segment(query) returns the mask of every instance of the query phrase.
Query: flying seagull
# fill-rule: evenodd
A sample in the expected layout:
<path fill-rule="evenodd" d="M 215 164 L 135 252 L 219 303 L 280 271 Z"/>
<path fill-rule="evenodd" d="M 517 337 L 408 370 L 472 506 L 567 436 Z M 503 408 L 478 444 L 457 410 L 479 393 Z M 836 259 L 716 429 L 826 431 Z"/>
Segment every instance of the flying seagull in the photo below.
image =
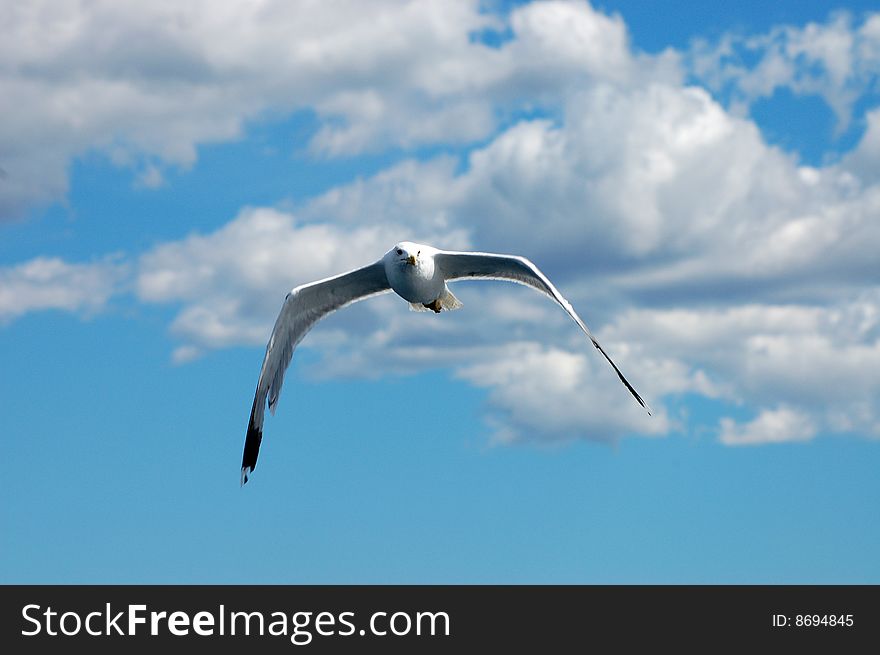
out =
<path fill-rule="evenodd" d="M 266 402 L 274 415 L 285 373 L 296 346 L 316 323 L 327 315 L 352 303 L 377 295 L 393 291 L 409 303 L 415 311 L 435 311 L 459 309 L 463 305 L 448 288 L 447 282 L 463 279 L 501 279 L 527 285 L 547 295 L 561 306 L 578 325 L 613 368 L 622 382 L 643 408 L 650 414 L 650 408 L 621 372 L 568 302 L 542 272 L 529 260 L 520 256 L 473 252 L 443 251 L 427 245 L 404 241 L 397 244 L 378 261 L 365 267 L 332 277 L 299 286 L 288 293 L 270 336 L 257 385 L 245 441 L 241 472 L 241 485 L 245 484 L 256 466 L 262 435 Z"/>

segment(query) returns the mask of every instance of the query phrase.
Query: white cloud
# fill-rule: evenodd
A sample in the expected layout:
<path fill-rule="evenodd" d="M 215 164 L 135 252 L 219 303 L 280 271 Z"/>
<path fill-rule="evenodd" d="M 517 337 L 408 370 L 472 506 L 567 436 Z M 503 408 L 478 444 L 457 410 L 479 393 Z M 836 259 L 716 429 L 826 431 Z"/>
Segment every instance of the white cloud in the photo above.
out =
<path fill-rule="evenodd" d="M 463 182 L 471 188 L 464 210 L 473 216 L 478 234 L 489 242 L 521 243 L 524 232 L 546 243 L 541 253 L 547 255 L 563 242 L 571 249 L 607 259 L 608 253 L 597 253 L 595 245 L 601 239 L 616 263 L 693 250 L 707 242 L 743 195 L 761 193 L 762 180 L 779 176 L 780 158 L 764 148 L 753 125 L 730 117 L 701 89 L 652 84 L 625 88 L 603 84 L 570 96 L 565 107 L 565 122 L 560 127 L 544 120 L 518 124 L 486 147 L 471 155 L 471 170 Z M 535 217 L 540 217 L 542 232 L 534 235 Z M 763 176 L 748 174 L 761 166 Z"/>
<path fill-rule="evenodd" d="M 57 258 L 39 257 L 14 266 L 0 268 L 0 324 L 7 323 L 30 312 L 54 309 L 88 314 L 101 310 L 116 291 L 124 275 L 125 266 L 110 259 L 88 264 L 72 264 Z"/>
<path fill-rule="evenodd" d="M 466 308 L 448 316 L 411 315 L 398 298 L 379 298 L 331 316 L 304 344 L 324 354 L 315 376 L 405 374 L 442 366 L 464 382 L 488 390 L 488 417 L 500 441 L 582 438 L 612 440 L 627 434 L 664 434 L 686 428 L 686 416 L 672 416 L 666 400 L 692 393 L 754 410 L 753 422 L 722 421 L 719 438 L 731 444 L 850 432 L 880 436 L 880 308 L 876 253 L 880 251 L 880 118 L 868 111 L 868 131 L 854 151 L 835 165 L 800 167 L 794 155 L 766 145 L 756 124 L 700 87 L 682 83 L 682 56 L 671 51 L 653 57 L 632 51 L 622 18 L 606 16 L 583 2 L 541 2 L 518 7 L 506 18 L 479 13 L 477 3 L 394 3 L 309 5 L 267 2 L 260 5 L 145 4 L 129 14 L 99 2 L 83 13 L 69 8 L 41 17 L 38 2 L 8 16 L 13 38 L 0 46 L 3 111 L 29 104 L 37 109 L 0 126 L 0 143 L 10 154 L 2 209 L 64 194 L 69 159 L 94 148 L 141 172 L 140 184 L 162 184 L 164 167 L 193 165 L 200 142 L 230 138 L 263 112 L 312 108 L 320 120 L 311 151 L 330 156 L 372 149 L 481 141 L 464 156 L 404 161 L 311 199 L 291 212 L 250 207 L 219 229 L 158 246 L 137 259 L 136 294 L 143 302 L 179 305 L 171 330 L 181 343 L 172 357 L 181 364 L 211 349 L 244 343 L 262 346 L 288 288 L 373 261 L 399 239 L 423 240 L 441 247 L 505 251 L 528 255 L 556 282 L 657 413 L 649 420 L 560 310 L 528 290 L 489 283 L 455 288 Z M 844 119 L 877 73 L 880 23 L 874 14 L 858 25 L 842 14 L 824 24 L 779 28 L 758 37 L 727 37 L 686 54 L 687 64 L 714 90 L 734 86 L 734 99 L 747 103 L 782 86 L 823 96 Z M 510 29 L 509 39 L 495 49 L 468 36 L 483 28 Z M 541 117 L 510 122 L 517 109 L 531 110 Z M 743 64 L 742 51 L 760 55 L 754 67 Z M 100 307 L 110 292 L 90 294 Z M 17 267 L 8 279 L 27 277 Z M 89 307 L 84 299 L 64 308 Z"/>
<path fill-rule="evenodd" d="M 194 234 L 182 240 L 162 245 L 140 257 L 136 283 L 136 293 L 143 301 L 184 303 L 183 307 L 171 327 L 175 334 L 198 345 L 220 347 L 241 343 L 264 343 L 285 294 L 295 285 L 336 274 L 372 262 L 396 242 L 397 229 L 378 225 L 359 228 L 349 231 L 326 224 L 299 224 L 291 214 L 268 208 L 244 209 L 235 219 L 209 235 Z M 190 350 L 177 358 L 185 360 Z"/>
<path fill-rule="evenodd" d="M 670 429 L 670 420 L 663 411 L 651 418 L 636 403 L 599 356 L 592 352 L 571 352 L 530 342 L 510 342 L 484 354 L 480 361 L 464 366 L 457 371 L 456 375 L 476 386 L 489 388 L 489 423 L 495 427 L 495 440 L 504 443 L 527 440 L 565 440 L 583 438 L 600 441 L 613 441 L 626 434 L 663 435 Z"/>
<path fill-rule="evenodd" d="M 0 188 L 0 219 L 20 215 L 32 205 L 60 200 L 67 191 L 67 169 L 72 159 L 96 151 L 139 171 L 139 184 L 149 187 L 161 184 L 161 168 L 193 166 L 199 145 L 241 137 L 248 122 L 308 109 L 318 115 L 319 127 L 309 145 L 314 155 L 331 156 L 422 145 L 471 143 L 491 136 L 500 119 L 517 110 L 557 104 L 567 89 L 603 80 L 621 83 L 635 78 L 672 80 L 680 78 L 676 57 L 633 58 L 622 19 L 597 12 L 586 2 L 543 2 L 517 7 L 506 17 L 481 11 L 479 0 L 358 2 L 350 0 L 320 2 L 273 0 L 255 3 L 177 2 L 170 1 L 63 3 L 36 0 L 24 6 L 5 4 L 0 9 L 5 38 L 0 43 L 0 164 L 7 173 Z M 498 48 L 486 46 L 472 35 L 491 29 L 512 31 L 513 38 Z"/>
<path fill-rule="evenodd" d="M 596 11 L 586 3 L 562 1 L 550 1 L 522 6 L 512 13 L 510 24 L 515 37 L 509 47 L 509 53 L 515 61 L 512 67 L 527 73 L 554 75 L 571 82 L 572 78 L 582 80 L 587 77 L 621 80 L 628 78 L 633 72 L 634 62 L 629 50 L 628 37 L 624 22 L 619 16 L 611 17 Z"/>
<path fill-rule="evenodd" d="M 820 96 L 835 111 L 841 131 L 848 126 L 856 99 L 875 88 L 880 65 L 880 13 L 866 14 L 860 25 L 854 26 L 852 16 L 846 12 L 836 12 L 824 23 L 811 22 L 804 26 L 777 26 L 764 35 L 726 34 L 717 42 L 697 41 L 688 55 L 690 66 L 696 75 L 715 90 L 730 89 L 733 93 L 733 103 L 750 104 L 758 99 L 772 96 L 777 89 L 786 88 L 797 94 Z"/>
<path fill-rule="evenodd" d="M 712 393 L 701 392 L 767 413 L 781 405 L 809 419 L 811 425 L 828 433 L 856 432 L 870 436 L 880 436 L 880 373 L 880 295 L 876 290 L 860 294 L 846 302 L 828 306 L 769 305 L 741 305 L 723 309 L 629 310 L 607 329 L 622 340 L 647 353 L 663 352 L 687 371 L 704 373 L 711 382 Z"/>
<path fill-rule="evenodd" d="M 841 168 L 853 174 L 857 180 L 861 180 L 866 184 L 877 184 L 880 180 L 880 109 L 874 109 L 866 113 L 866 130 L 858 146 L 841 161 Z"/>
<path fill-rule="evenodd" d="M 321 3 L 277 1 L 252 3 L 178 2 L 171 1 L 64 3 L 37 0 L 24 5 L 4 3 L 0 8 L 4 37 L 0 43 L 0 164 L 7 174 L 0 185 L 0 218 L 20 215 L 31 205 L 60 199 L 67 190 L 67 167 L 72 159 L 92 151 L 104 152 L 115 162 L 148 170 L 144 182 L 156 182 L 150 163 L 187 168 L 196 161 L 197 145 L 239 137 L 245 123 L 268 111 L 281 115 L 300 109 L 313 109 L 326 121 L 312 146 L 327 153 L 356 152 L 368 148 L 471 139 L 486 136 L 493 123 L 486 99 L 468 95 L 469 87 L 483 85 L 495 51 L 469 39 L 470 33 L 498 22 L 479 11 L 477 0 L 461 0 L 443 3 L 387 0 L 366 4 L 349 0 Z"/>
<path fill-rule="evenodd" d="M 847 162 L 822 168 L 799 167 L 794 159 L 765 144 L 753 123 L 730 115 L 701 89 L 663 85 L 620 87 L 598 85 L 569 99 L 562 121 L 529 120 L 515 125 L 470 155 L 468 168 L 458 174 L 449 161 L 413 162 L 333 191 L 309 206 L 310 212 L 344 220 L 388 212 L 396 218 L 413 206 L 416 224 L 466 226 L 467 239 L 478 248 L 525 252 L 546 270 L 607 342 L 628 355 L 626 370 L 642 374 L 641 390 L 656 404 L 663 396 L 691 392 L 768 411 L 781 402 L 826 432 L 879 433 L 877 398 L 880 394 L 876 254 L 880 249 L 876 217 L 880 204 L 880 189 Z M 495 350 L 475 335 L 505 325 L 514 343 L 539 338 L 556 358 L 581 357 L 550 303 L 527 304 L 523 316 L 543 316 L 542 332 L 523 333 L 518 307 L 523 297 L 494 291 L 479 296 L 488 317 L 484 321 L 456 316 L 456 333 L 472 348 L 443 347 L 447 332 L 429 343 L 464 380 L 488 388 L 494 420 L 502 437 L 620 434 L 635 431 L 626 416 L 628 397 L 579 413 L 542 412 L 540 397 L 524 380 L 543 380 L 545 355 L 518 358 Z M 392 344 L 405 330 L 396 323 L 384 332 L 392 335 L 359 361 L 398 371 L 404 361 L 422 361 Z M 626 309 L 626 295 L 643 297 L 655 309 Z M 600 367 L 578 378 L 583 388 L 603 374 Z M 870 153 L 871 132 L 856 153 Z M 667 430 L 676 423 L 665 418 L 653 424 Z M 537 370 L 532 378 L 518 372 Z"/>
<path fill-rule="evenodd" d="M 753 122 L 731 115 L 702 88 L 628 80 L 623 83 L 600 81 L 566 95 L 560 119 L 520 121 L 470 153 L 464 171 L 448 156 L 425 162 L 405 161 L 370 177 L 334 189 L 296 211 L 305 223 L 271 210 L 252 210 L 218 232 L 166 246 L 144 257 L 140 289 L 145 300 L 178 300 L 185 305 L 172 327 L 182 338 L 211 347 L 264 341 L 279 301 L 263 287 L 275 275 L 280 288 L 342 270 L 344 263 L 331 258 L 322 265 L 296 252 L 334 249 L 352 237 L 365 258 L 375 258 L 403 235 L 446 246 L 525 253 L 549 273 L 593 327 L 618 362 L 660 413 L 646 420 L 601 360 L 596 360 L 555 307 L 523 290 L 461 290 L 468 310 L 432 322 L 406 313 L 387 299 L 325 324 L 309 341 L 324 351 L 320 375 L 404 373 L 444 366 L 469 383 L 488 388 L 490 416 L 501 440 L 579 437 L 605 439 L 633 433 L 655 434 L 677 429 L 679 420 L 664 413 L 663 396 L 694 393 L 767 411 L 782 404 L 825 431 L 877 433 L 878 343 L 871 321 L 879 306 L 872 275 L 880 242 L 876 220 L 880 191 L 849 162 L 818 168 L 799 167 L 793 158 L 765 144 Z M 659 308 L 627 310 L 627 297 L 640 296 Z M 539 388 L 569 381 L 547 400 Z M 857 152 L 871 153 L 871 132 Z M 380 229 L 363 240 L 365 225 Z M 552 370 L 572 373 L 555 379 Z M 255 312 L 255 298 L 266 298 Z"/>
<path fill-rule="evenodd" d="M 816 435 L 817 428 L 807 415 L 787 407 L 781 406 L 772 410 L 764 410 L 754 419 L 744 424 L 739 424 L 728 418 L 722 419 L 719 440 L 726 445 L 736 446 L 799 441 L 808 441 Z"/>
<path fill-rule="evenodd" d="M 466 225 L 454 225 L 451 213 L 461 192 L 454 173 L 459 161 L 452 157 L 440 156 L 425 162 L 407 160 L 397 163 L 367 179 L 360 178 L 349 184 L 336 187 L 305 204 L 296 212 L 309 222 L 328 222 L 340 225 L 353 226 L 382 223 L 401 226 L 402 232 L 401 238 L 418 241 L 427 239 L 428 233 L 444 233 L 444 246 L 451 249 L 465 245 Z"/>
<path fill-rule="evenodd" d="M 609 368 L 560 309 L 530 290 L 498 283 L 456 286 L 456 293 L 465 301 L 465 308 L 453 314 L 437 316 L 412 313 L 397 297 L 376 298 L 325 320 L 302 346 L 321 349 L 323 357 L 309 374 L 326 377 L 416 373 L 431 368 L 450 368 L 464 381 L 491 388 L 491 406 L 496 422 L 506 416 L 505 439 L 520 434 L 611 440 L 628 433 L 663 434 L 671 424 L 662 410 L 649 420 Z M 174 352 L 174 362 L 183 363 L 201 355 L 203 349 L 245 343 L 263 346 L 283 296 L 290 287 L 372 261 L 394 243 L 400 233 L 399 226 L 339 229 L 327 224 L 300 224 L 294 215 L 266 208 L 248 209 L 218 231 L 163 245 L 141 257 L 136 289 L 142 301 L 183 304 L 170 329 L 186 343 Z M 666 390 L 700 387 L 674 361 L 640 362 L 638 367 L 663 376 Z M 315 202 L 330 212 L 340 197 L 365 190 L 362 182 L 354 189 L 340 189 L 332 196 Z M 532 391 L 546 386 L 551 378 L 555 401 L 536 397 L 524 406 Z M 625 344 L 611 343 L 618 361 L 636 368 L 635 360 L 627 361 Z M 388 174 L 375 181 L 377 192 L 388 190 Z M 544 345 L 528 341 L 505 342 L 518 337 L 543 339 Z M 442 235 L 428 233 L 429 241 L 436 242 Z M 466 248 L 466 241 L 443 245 Z M 561 369 L 571 374 L 560 378 Z M 371 202 L 379 198 L 368 192 Z"/>

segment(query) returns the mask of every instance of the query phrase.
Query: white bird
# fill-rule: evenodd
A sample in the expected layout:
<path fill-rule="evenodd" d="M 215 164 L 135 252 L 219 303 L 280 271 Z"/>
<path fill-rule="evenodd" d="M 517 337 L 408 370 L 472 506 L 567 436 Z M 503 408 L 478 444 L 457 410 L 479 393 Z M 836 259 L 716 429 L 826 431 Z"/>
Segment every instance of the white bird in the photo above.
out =
<path fill-rule="evenodd" d="M 352 303 L 373 296 L 393 291 L 409 303 L 414 311 L 435 311 L 459 309 L 463 305 L 448 288 L 447 282 L 462 279 L 501 279 L 527 285 L 547 295 L 559 304 L 579 326 L 614 369 L 621 381 L 650 416 L 651 409 L 627 380 L 568 302 L 540 270 L 525 257 L 489 253 L 444 251 L 426 245 L 401 241 L 374 264 L 339 275 L 296 287 L 288 293 L 270 336 L 257 385 L 245 441 L 241 472 L 241 485 L 245 484 L 255 467 L 262 438 L 264 414 L 267 398 L 270 411 L 274 414 L 285 374 L 296 346 L 319 320 L 331 313 Z"/>

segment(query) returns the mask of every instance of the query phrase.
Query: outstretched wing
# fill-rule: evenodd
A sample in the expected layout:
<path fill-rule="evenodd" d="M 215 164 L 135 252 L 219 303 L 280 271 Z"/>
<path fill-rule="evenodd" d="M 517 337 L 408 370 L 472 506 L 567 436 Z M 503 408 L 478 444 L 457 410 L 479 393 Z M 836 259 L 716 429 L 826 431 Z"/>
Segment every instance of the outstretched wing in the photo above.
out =
<path fill-rule="evenodd" d="M 560 293 L 544 274 L 528 259 L 519 256 L 474 252 L 461 252 L 439 251 L 434 257 L 435 263 L 447 281 L 459 279 L 497 279 L 511 281 L 529 286 L 547 295 L 559 304 L 579 326 L 590 339 L 593 344 L 611 365 L 621 381 L 645 410 L 651 415 L 651 410 L 641 396 L 628 381 L 599 343 L 568 301 Z"/>
<path fill-rule="evenodd" d="M 329 314 L 349 304 L 391 290 L 381 261 L 380 261 L 366 267 L 337 276 L 294 288 L 286 297 L 268 343 L 257 386 L 246 437 L 241 468 L 241 485 L 245 484 L 256 465 L 261 442 L 264 414 L 267 398 L 270 411 L 274 412 L 280 394 L 285 372 L 291 360 L 295 347 L 318 321 Z"/>

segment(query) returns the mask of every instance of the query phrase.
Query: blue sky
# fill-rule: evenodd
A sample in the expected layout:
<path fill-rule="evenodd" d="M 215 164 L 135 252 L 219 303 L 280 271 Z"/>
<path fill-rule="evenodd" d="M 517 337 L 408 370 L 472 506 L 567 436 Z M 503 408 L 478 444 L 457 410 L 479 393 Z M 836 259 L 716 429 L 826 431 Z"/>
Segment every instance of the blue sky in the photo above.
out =
<path fill-rule="evenodd" d="M 880 18 L 869 3 L 741 2 L 714 9 L 682 2 L 323 3 L 306 11 L 296 3 L 229 4 L 97 3 L 87 9 L 50 3 L 0 9 L 0 352 L 0 433 L 11 463 L 2 479 L 0 581 L 10 583 L 880 583 L 880 291 L 876 254 L 880 248 Z M 259 466 L 246 488 L 237 484 L 245 427 L 268 333 L 285 293 L 293 286 L 375 260 L 396 241 L 409 237 L 447 248 L 526 254 L 557 283 L 656 413 L 647 418 L 563 312 L 535 293 L 502 282 L 458 286 L 464 309 L 437 316 L 410 312 L 399 298 L 382 296 L 324 320 L 297 349 L 275 417 L 268 417 Z"/>

